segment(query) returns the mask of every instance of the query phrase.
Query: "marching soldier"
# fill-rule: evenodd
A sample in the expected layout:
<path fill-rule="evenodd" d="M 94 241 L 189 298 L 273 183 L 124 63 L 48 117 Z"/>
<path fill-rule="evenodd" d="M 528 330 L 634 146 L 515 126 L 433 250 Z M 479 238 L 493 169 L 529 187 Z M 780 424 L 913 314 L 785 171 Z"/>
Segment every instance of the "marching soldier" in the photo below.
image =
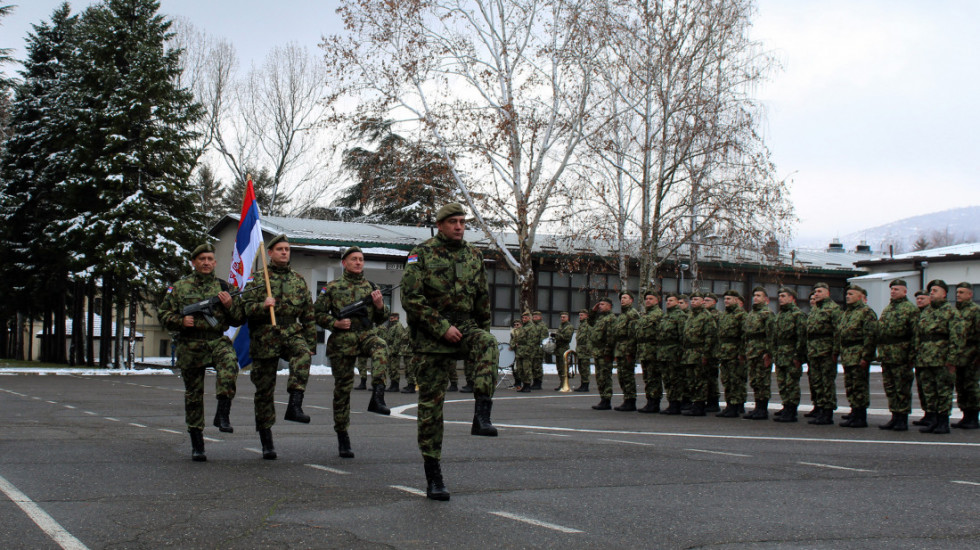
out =
<path fill-rule="evenodd" d="M 936 279 L 929 282 L 927 288 L 930 294 L 930 305 L 921 312 L 915 330 L 913 344 L 916 354 L 916 363 L 921 373 L 923 389 L 926 399 L 926 416 L 929 423 L 919 430 L 923 433 L 949 434 L 949 423 L 949 416 L 952 405 L 952 396 L 955 379 L 955 353 L 951 341 L 955 328 L 955 320 L 956 312 L 946 300 L 948 287 L 944 281 Z"/>
<path fill-rule="evenodd" d="M 204 244 L 195 248 L 190 256 L 193 273 L 176 282 L 168 291 L 158 309 L 158 315 L 162 325 L 177 336 L 177 362 L 185 387 L 184 402 L 185 420 L 192 444 L 192 461 L 206 461 L 203 436 L 204 422 L 204 382 L 206 366 L 214 366 L 217 376 L 215 391 L 217 399 L 217 409 L 213 424 L 222 432 L 233 432 L 229 417 L 231 402 L 235 395 L 238 372 L 237 358 L 230 339 L 223 334 L 231 326 L 240 326 L 244 320 L 240 300 L 230 297 L 228 283 L 215 277 L 214 270 L 216 264 L 213 245 Z M 214 308 L 212 317 L 218 322 L 213 326 L 201 315 L 183 315 L 184 307 L 216 297 L 220 300 L 220 307 Z"/>
<path fill-rule="evenodd" d="M 354 458 L 348 431 L 350 423 L 350 399 L 354 376 L 353 369 L 358 356 L 370 358 L 372 365 L 372 394 L 367 411 L 385 415 L 391 414 L 384 400 L 385 384 L 384 374 L 387 370 L 388 360 L 388 348 L 375 327 L 383 324 L 388 315 L 381 290 L 363 276 L 364 257 L 360 247 L 353 246 L 346 249 L 340 258 L 344 269 L 342 276 L 324 286 L 321 290 L 314 306 L 317 324 L 331 332 L 326 348 L 334 380 L 333 405 L 334 429 L 337 435 L 339 456 L 345 458 Z M 358 312 L 346 317 L 341 316 L 342 309 L 367 297 L 372 301 Z"/>
<path fill-rule="evenodd" d="M 753 411 L 744 415 L 744 419 L 763 420 L 768 418 L 768 404 L 771 394 L 772 352 L 773 328 L 774 315 L 769 308 L 769 298 L 764 286 L 755 286 L 752 293 L 753 304 L 752 309 L 745 317 L 744 333 L 745 341 L 745 351 L 749 382 L 754 394 L 755 407 Z"/>
<path fill-rule="evenodd" d="M 980 413 L 980 308 L 973 300 L 973 285 L 968 282 L 960 282 L 956 288 L 956 307 L 957 311 L 955 340 L 956 358 L 956 381 L 955 385 L 958 405 L 964 416 L 959 422 L 952 424 L 953 428 L 967 429 L 980 429 L 978 417 Z"/>
<path fill-rule="evenodd" d="M 316 328 L 311 294 L 303 277 L 290 267 L 290 243 L 283 233 L 272 239 L 267 246 L 271 264 L 268 269 L 271 297 L 260 291 L 250 292 L 252 287 L 266 288 L 265 277 L 261 271 L 254 272 L 241 301 L 248 321 L 250 334 L 250 354 L 253 359 L 250 377 L 256 389 L 254 401 L 256 424 L 262 446 L 263 458 L 271 460 L 277 457 L 273 442 L 271 428 L 275 422 L 274 396 L 278 363 L 281 357 L 288 362 L 290 375 L 286 386 L 290 396 L 285 415 L 286 420 L 307 423 L 311 420 L 301 409 L 310 369 L 311 357 L 316 345 Z M 272 324 L 272 309 L 274 308 L 276 324 Z"/>
<path fill-rule="evenodd" d="M 920 407 L 924 412 L 924 416 L 917 420 L 910 423 L 917 426 L 925 426 L 930 424 L 930 417 L 925 413 L 927 404 L 922 386 L 922 371 L 919 366 L 915 361 L 916 353 L 913 347 L 911 354 L 914 366 L 916 383 L 917 394 L 919 398 Z M 919 316 L 932 303 L 928 291 L 924 289 L 920 289 L 914 293 L 916 306 L 919 311 Z"/>
<path fill-rule="evenodd" d="M 441 207 L 436 216 L 438 232 L 436 236 L 415 247 L 407 258 L 401 289 L 402 304 L 406 312 L 414 350 L 418 362 L 417 379 L 419 386 L 418 419 L 418 444 L 423 457 L 427 484 L 426 498 L 449 501 L 450 495 L 444 484 L 440 466 L 443 432 L 443 405 L 449 371 L 455 370 L 457 359 L 465 358 L 475 363 L 473 381 L 475 404 L 471 435 L 496 436 L 498 431 L 491 423 L 492 398 L 496 384 L 498 361 L 497 342 L 490 332 L 491 312 L 489 289 L 482 254 L 464 239 L 466 226 L 465 213 L 461 205 L 454 203 Z"/>
<path fill-rule="evenodd" d="M 568 370 L 565 361 L 565 354 L 568 350 L 572 339 L 574 335 L 574 328 L 570 322 L 570 316 L 568 312 L 560 312 L 560 325 L 558 329 L 555 333 L 555 342 L 556 344 L 555 357 L 556 366 L 559 374 L 559 384 L 555 391 L 559 390 L 565 385 L 568 378 Z"/>
<path fill-rule="evenodd" d="M 600 402 L 591 407 L 596 410 L 610 410 L 612 393 L 612 366 L 615 345 L 614 326 L 616 319 L 612 312 L 612 302 L 607 298 L 602 298 L 593 307 L 593 314 L 589 321 L 594 325 L 591 334 L 591 345 L 596 357 L 596 376 L 597 386 L 600 396 Z"/>
<path fill-rule="evenodd" d="M 404 371 L 407 386 L 411 386 L 414 393 L 414 379 L 410 372 L 408 359 L 410 354 L 407 329 L 400 322 L 400 314 L 394 311 L 389 315 L 388 326 L 383 330 L 382 338 L 388 346 L 388 374 L 390 381 L 389 392 L 401 391 L 399 370 Z"/>
<path fill-rule="evenodd" d="M 579 313 L 579 325 L 576 332 L 576 356 L 578 363 L 578 368 L 580 379 L 580 386 L 573 391 L 578 392 L 588 392 L 591 373 L 591 364 L 593 353 L 590 341 L 592 328 L 588 321 L 588 311 L 583 309 Z"/>
<path fill-rule="evenodd" d="M 913 369 L 912 337 L 919 314 L 919 309 L 908 300 L 906 280 L 896 279 L 889 284 L 890 302 L 883 310 L 878 323 L 879 336 L 878 341 L 878 355 L 881 362 L 883 386 L 887 397 L 891 418 L 886 424 L 878 426 L 882 430 L 908 431 L 908 416 L 911 411 L 911 387 L 914 376 Z"/>
<path fill-rule="evenodd" d="M 839 424 L 843 427 L 860 428 L 867 427 L 867 411 L 870 387 L 869 374 L 870 363 L 874 360 L 877 340 L 877 315 L 866 303 L 867 292 L 861 287 L 853 284 L 846 289 L 845 298 L 846 307 L 838 323 L 837 333 L 839 341 L 840 359 L 844 367 L 846 395 L 851 409 L 848 417 Z"/>
<path fill-rule="evenodd" d="M 621 313 L 616 317 L 613 329 L 615 344 L 614 355 L 619 384 L 623 392 L 624 402 L 614 409 L 621 412 L 629 412 L 636 411 L 636 390 L 635 367 L 636 343 L 634 324 L 639 317 L 638 311 L 632 307 L 634 301 L 632 295 L 625 291 L 620 293 Z"/>
<path fill-rule="evenodd" d="M 660 322 L 664 314 L 659 304 L 659 290 L 654 287 L 643 292 L 645 313 L 636 322 L 637 357 L 640 361 L 643 375 L 644 391 L 647 401 L 644 407 L 636 410 L 641 413 L 658 413 L 660 409 L 660 404 L 663 394 L 663 367 L 656 355 L 659 341 Z"/>
<path fill-rule="evenodd" d="M 718 319 L 718 329 L 717 358 L 720 362 L 720 372 L 722 384 L 725 390 L 726 408 L 716 416 L 724 418 L 736 418 L 743 412 L 746 395 L 747 374 L 744 351 L 744 321 L 746 314 L 740 292 L 731 288 L 723 294 L 725 310 Z"/>
<path fill-rule="evenodd" d="M 829 286 L 822 282 L 814 285 L 813 296 L 813 304 L 807 318 L 807 340 L 808 378 L 812 393 L 815 398 L 810 424 L 819 425 L 833 424 L 833 414 L 837 404 L 835 379 L 837 374 L 837 358 L 839 351 L 837 346 L 836 329 L 841 313 L 838 305 L 830 299 Z"/>
<path fill-rule="evenodd" d="M 797 295 L 792 289 L 784 287 L 779 289 L 778 296 L 779 311 L 776 316 L 774 324 L 774 357 L 776 368 L 777 385 L 783 409 L 774 415 L 774 422 L 796 422 L 798 405 L 800 401 L 800 379 L 802 375 L 802 366 L 806 359 L 806 316 L 796 304 Z"/>
<path fill-rule="evenodd" d="M 716 344 L 717 326 L 713 317 L 704 307 L 703 293 L 695 292 L 690 295 L 691 314 L 684 326 L 683 337 L 684 348 L 682 358 L 683 370 L 687 372 L 689 383 L 687 396 L 691 403 L 691 408 L 681 413 L 687 416 L 705 416 L 708 397 L 709 385 L 708 377 L 713 354 Z"/>
<path fill-rule="evenodd" d="M 661 414 L 674 415 L 681 414 L 681 409 L 686 389 L 686 381 L 682 371 L 681 363 L 683 350 L 682 343 L 684 329 L 687 319 L 687 314 L 681 309 L 678 295 L 670 292 L 665 300 L 666 312 L 660 323 L 660 334 L 658 351 L 658 358 L 665 367 L 665 383 L 668 402 L 668 407 L 660 412 Z"/>

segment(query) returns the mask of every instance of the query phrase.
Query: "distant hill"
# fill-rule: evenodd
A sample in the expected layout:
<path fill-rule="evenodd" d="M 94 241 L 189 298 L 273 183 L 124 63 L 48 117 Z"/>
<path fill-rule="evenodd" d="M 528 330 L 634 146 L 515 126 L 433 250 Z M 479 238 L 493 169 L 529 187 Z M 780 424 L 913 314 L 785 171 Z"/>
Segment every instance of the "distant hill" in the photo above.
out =
<path fill-rule="evenodd" d="M 929 248 L 944 246 L 965 242 L 980 242 L 980 205 L 946 210 L 907 218 L 879 226 L 854 232 L 838 238 L 847 250 L 852 250 L 864 240 L 875 252 L 886 252 L 889 245 L 893 245 L 895 253 L 914 251 L 916 241 L 922 238 L 927 239 Z M 812 242 L 798 243 L 797 246 L 811 248 L 825 248 L 831 240 L 826 238 L 826 242 Z"/>

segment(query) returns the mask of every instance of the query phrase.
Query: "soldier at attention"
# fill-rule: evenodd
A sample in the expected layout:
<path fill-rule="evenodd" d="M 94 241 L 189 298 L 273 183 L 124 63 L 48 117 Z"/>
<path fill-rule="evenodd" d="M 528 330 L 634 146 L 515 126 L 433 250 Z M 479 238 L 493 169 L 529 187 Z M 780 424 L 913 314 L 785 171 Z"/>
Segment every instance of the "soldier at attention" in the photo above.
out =
<path fill-rule="evenodd" d="M 955 333 L 956 311 L 947 301 L 948 286 L 942 279 L 929 281 L 927 286 L 930 296 L 930 305 L 921 312 L 914 332 L 913 345 L 916 355 L 915 361 L 921 374 L 923 390 L 926 398 L 926 425 L 919 430 L 923 433 L 947 434 L 950 432 L 949 417 L 952 406 L 952 397 L 955 381 L 955 359 L 956 355 L 951 339 Z"/>
<path fill-rule="evenodd" d="M 457 360 L 466 359 L 474 362 L 473 382 L 475 406 L 471 435 L 496 436 L 498 431 L 491 423 L 492 398 L 496 383 L 498 360 L 497 342 L 490 332 L 491 320 L 490 294 L 482 254 L 464 239 L 466 227 L 465 212 L 460 204 L 452 203 L 441 208 L 436 215 L 437 235 L 414 248 L 409 254 L 401 283 L 401 300 L 406 313 L 418 369 L 417 380 L 419 387 L 418 416 L 418 443 L 423 458 L 427 484 L 426 497 L 436 500 L 449 500 L 450 494 L 445 486 L 440 465 L 443 434 L 443 404 L 450 370 L 455 370 Z"/>
<path fill-rule="evenodd" d="M 559 383 L 555 391 L 560 390 L 564 385 L 568 377 L 567 367 L 565 363 L 565 354 L 568 350 L 572 339 L 574 335 L 574 328 L 570 321 L 570 316 L 568 312 L 561 312 L 560 317 L 560 325 L 555 334 L 555 341 L 556 345 L 555 354 L 555 359 L 557 370 L 559 374 Z"/>
<path fill-rule="evenodd" d="M 806 359 L 806 316 L 796 304 L 797 296 L 793 288 L 781 287 L 777 296 L 779 309 L 774 322 L 774 346 L 773 346 L 777 383 L 783 408 L 773 416 L 775 422 L 797 422 L 797 411 L 800 400 L 800 380 L 802 376 L 802 366 Z"/>
<path fill-rule="evenodd" d="M 591 373 L 591 365 L 593 354 L 591 343 L 591 326 L 588 321 L 589 314 L 587 309 L 579 310 L 579 325 L 576 331 L 576 356 L 580 378 L 580 386 L 573 391 L 580 392 L 588 392 Z"/>
<path fill-rule="evenodd" d="M 391 413 L 384 401 L 385 383 L 384 375 L 388 362 L 388 346 L 378 335 L 377 326 L 383 324 L 388 314 L 380 289 L 363 277 L 364 257 L 360 247 L 352 246 L 344 251 L 341 260 L 344 270 L 340 278 L 329 283 L 321 289 L 314 307 L 317 324 L 331 332 L 327 342 L 326 350 L 335 382 L 333 400 L 334 429 L 337 435 L 340 458 L 354 458 L 348 431 L 350 420 L 350 398 L 353 384 L 355 360 L 360 357 L 371 358 L 373 373 L 372 394 L 367 411 L 387 415 Z M 368 297 L 371 301 L 362 309 L 344 318 L 341 313 L 344 308 Z"/>
<path fill-rule="evenodd" d="M 160 323 L 177 337 L 177 362 L 185 387 L 184 403 L 185 420 L 192 444 L 192 460 L 206 461 L 203 436 L 204 418 L 203 390 L 206 366 L 214 366 L 217 376 L 216 385 L 217 409 L 213 424 L 223 432 L 233 432 L 229 418 L 231 403 L 235 395 L 238 370 L 237 358 L 230 339 L 223 334 L 231 326 L 240 326 L 244 321 L 240 300 L 230 297 L 228 283 L 213 276 L 216 263 L 213 245 L 203 244 L 194 249 L 190 256 L 193 273 L 176 282 L 168 291 L 158 310 Z M 182 315 L 184 307 L 209 299 L 218 296 L 221 305 L 212 312 L 217 324 L 213 326 L 201 315 Z"/>
<path fill-rule="evenodd" d="M 286 420 L 308 423 L 311 418 L 302 412 L 302 404 L 310 369 L 311 359 L 316 343 L 316 330 L 312 297 L 304 278 L 290 267 L 291 248 L 286 235 L 280 234 L 268 243 L 268 252 L 271 264 L 268 269 L 270 296 L 265 294 L 266 282 L 262 271 L 253 272 L 251 281 L 247 284 L 242 302 L 250 332 L 250 354 L 253 359 L 250 377 L 256 389 L 254 401 L 256 424 L 262 446 L 263 458 L 272 460 L 277 457 L 272 438 L 271 428 L 275 422 L 274 396 L 279 358 L 288 361 L 290 372 L 286 388 L 290 396 L 285 415 Z M 261 290 L 250 291 L 257 285 Z M 276 318 L 273 325 L 273 310 Z"/>
<path fill-rule="evenodd" d="M 867 427 L 867 408 L 869 404 L 869 364 L 874 360 L 877 340 L 877 315 L 866 303 L 867 292 L 861 287 L 853 284 L 846 289 L 845 298 L 846 307 L 838 323 L 837 333 L 839 341 L 840 359 L 844 369 L 845 379 L 845 390 L 851 409 L 847 418 L 840 423 L 841 427 L 860 428 Z"/>
<path fill-rule="evenodd" d="M 914 328 L 919 316 L 919 309 L 908 300 L 906 280 L 896 279 L 889 284 L 890 302 L 884 309 L 878 322 L 878 355 L 881 361 L 883 385 L 891 414 L 889 422 L 878 427 L 885 430 L 908 431 L 908 416 L 911 411 L 913 369 L 911 344 Z"/>

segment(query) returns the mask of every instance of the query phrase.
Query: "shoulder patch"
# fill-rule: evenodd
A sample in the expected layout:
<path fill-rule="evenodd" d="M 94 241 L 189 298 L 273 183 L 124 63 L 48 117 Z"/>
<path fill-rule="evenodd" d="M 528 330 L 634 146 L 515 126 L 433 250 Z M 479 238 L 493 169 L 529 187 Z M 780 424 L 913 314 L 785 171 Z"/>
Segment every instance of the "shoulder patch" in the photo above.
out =
<path fill-rule="evenodd" d="M 167 294 L 173 293 L 172 292 L 174 288 L 173 286 L 169 286 L 167 290 Z"/>
<path fill-rule="evenodd" d="M 320 292 L 321 294 L 325 294 L 327 292 L 327 288 L 328 287 L 325 286 L 321 287 Z"/>
<path fill-rule="evenodd" d="M 409 264 L 418 262 L 419 256 L 416 254 L 414 254 L 407 257 L 406 264 Z"/>

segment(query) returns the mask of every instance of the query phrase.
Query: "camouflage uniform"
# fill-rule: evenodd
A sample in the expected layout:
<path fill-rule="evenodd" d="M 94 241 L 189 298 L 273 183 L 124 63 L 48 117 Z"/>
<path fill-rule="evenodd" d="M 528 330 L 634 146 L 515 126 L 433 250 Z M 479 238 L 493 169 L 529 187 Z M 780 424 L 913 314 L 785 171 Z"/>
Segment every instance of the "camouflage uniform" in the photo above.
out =
<path fill-rule="evenodd" d="M 785 409 L 788 405 L 794 409 L 800 404 L 800 379 L 802 375 L 802 365 L 807 359 L 806 315 L 794 302 L 780 306 L 774 322 L 774 359 L 776 367 L 777 386 L 779 390 L 780 400 Z"/>
<path fill-rule="evenodd" d="M 567 371 L 564 370 L 564 357 L 570 346 L 570 343 L 574 335 L 574 328 L 570 321 L 562 321 L 559 327 L 555 334 L 556 349 L 555 350 L 555 359 L 557 370 L 559 374 L 559 388 L 563 386 L 565 382 L 565 378 L 561 377 L 563 372 L 567 377 Z"/>
<path fill-rule="evenodd" d="M 856 409 L 866 410 L 869 405 L 869 373 L 870 363 L 874 360 L 877 338 L 877 315 L 862 299 L 851 304 L 847 304 L 838 323 L 837 334 L 839 342 L 840 360 L 844 368 L 845 382 L 845 392 L 853 415 Z"/>
<path fill-rule="evenodd" d="M 311 352 L 316 347 L 316 328 L 311 294 L 303 277 L 288 265 L 280 266 L 272 264 L 268 268 L 272 297 L 276 299 L 275 312 L 277 324 L 273 327 L 269 310 L 262 305 L 266 297 L 264 274 L 260 271 L 255 271 L 245 290 L 258 286 L 260 290 L 243 294 L 242 307 L 247 318 L 250 334 L 250 354 L 253 360 L 250 377 L 256 389 L 254 404 L 257 430 L 271 429 L 275 422 L 274 396 L 278 363 L 281 357 L 289 362 L 288 392 L 305 392 L 311 361 Z"/>
<path fill-rule="evenodd" d="M 683 334 L 683 350 L 681 361 L 689 382 L 686 393 L 686 398 L 694 404 L 692 411 L 697 415 L 703 415 L 706 402 L 709 398 L 708 391 L 709 386 L 708 381 L 713 354 L 715 350 L 718 331 L 714 317 L 702 306 L 691 306 L 691 314 L 684 325 Z"/>
<path fill-rule="evenodd" d="M 720 363 L 721 380 L 725 390 L 725 401 L 731 407 L 740 408 L 744 405 L 747 395 L 747 367 L 744 360 L 744 324 L 746 313 L 744 309 L 737 305 L 727 306 L 718 321 L 718 332 L 716 356 Z"/>
<path fill-rule="evenodd" d="M 455 241 L 440 233 L 414 248 L 410 253 L 401 282 L 401 300 L 406 313 L 413 349 L 417 363 L 417 382 L 419 386 L 418 419 L 418 444 L 423 457 L 440 460 L 443 435 L 443 404 L 450 370 L 455 370 L 457 358 L 473 361 L 475 365 L 473 389 L 478 408 L 487 403 L 486 419 L 489 423 L 489 404 L 496 384 L 498 360 L 497 342 L 490 332 L 491 318 L 490 298 L 482 254 L 466 241 Z M 451 343 L 442 338 L 453 325 L 463 334 L 459 343 Z"/>
<path fill-rule="evenodd" d="M 956 311 L 954 339 L 955 353 L 957 406 L 966 414 L 972 414 L 975 420 L 976 411 L 980 410 L 980 307 L 973 301 L 957 302 Z M 957 424 L 953 427 L 962 427 Z"/>
<path fill-rule="evenodd" d="M 403 371 L 406 382 L 408 386 L 415 386 L 415 380 L 414 373 L 411 371 L 409 359 L 411 354 L 408 330 L 398 321 L 393 321 L 384 331 L 382 337 L 388 345 L 389 357 L 388 374 L 393 382 L 397 383 L 399 378 L 399 367 Z"/>
<path fill-rule="evenodd" d="M 904 297 L 892 300 L 883 311 L 878 323 L 878 356 L 881 362 L 883 386 L 887 397 L 890 412 L 907 415 L 911 412 L 912 395 L 911 390 L 913 380 L 912 343 L 913 332 L 919 315 L 919 310 L 911 301 Z"/>
<path fill-rule="evenodd" d="M 597 388 L 601 399 L 607 401 L 611 399 L 613 391 L 612 384 L 612 365 L 615 344 L 614 327 L 616 316 L 611 312 L 605 312 L 597 311 L 592 319 L 593 325 L 591 333 L 591 345 L 596 357 L 596 376 Z"/>
<path fill-rule="evenodd" d="M 670 407 L 661 412 L 667 414 L 679 414 L 681 404 L 685 396 L 686 387 L 685 378 L 682 372 L 681 362 L 683 349 L 682 342 L 684 330 L 688 315 L 677 305 L 668 307 L 660 324 L 659 346 L 657 350 L 657 357 L 665 367 L 665 385 L 667 397 Z"/>
<path fill-rule="evenodd" d="M 834 411 L 837 407 L 836 388 L 835 381 L 837 374 L 836 358 L 839 352 L 835 332 L 841 314 L 840 307 L 828 297 L 814 305 L 807 318 L 807 340 L 808 378 L 812 394 L 815 399 L 814 406 L 827 411 Z"/>
<path fill-rule="evenodd" d="M 772 359 L 772 346 L 774 331 L 774 316 L 767 303 L 754 304 L 750 312 L 746 315 L 743 327 L 745 340 L 745 353 L 748 370 L 749 384 L 752 388 L 755 402 L 758 407 L 760 401 L 768 402 L 771 396 L 772 365 L 765 360 L 765 355 Z"/>
<path fill-rule="evenodd" d="M 529 388 L 533 380 L 533 364 L 535 360 L 535 348 L 540 348 L 540 341 L 536 339 L 536 331 L 531 323 L 515 330 L 514 351 L 515 349 L 515 380 L 519 381 L 521 385 Z"/>
<path fill-rule="evenodd" d="M 635 330 L 637 345 L 637 357 L 640 361 L 643 374 L 644 390 L 649 408 L 657 410 L 648 412 L 659 412 L 659 405 L 663 395 L 664 378 L 663 371 L 663 363 L 657 358 L 657 352 L 661 320 L 664 316 L 663 310 L 658 305 L 648 309 L 635 323 Z"/>
<path fill-rule="evenodd" d="M 708 386 L 707 392 L 708 398 L 708 411 L 719 411 L 718 404 L 720 393 L 719 383 L 720 377 L 720 361 L 713 351 L 706 371 Z M 705 308 L 714 320 L 716 328 L 723 313 L 716 307 L 708 307 L 706 303 Z"/>
<path fill-rule="evenodd" d="M 926 398 L 926 412 L 948 417 L 952 406 L 952 394 L 956 375 L 948 371 L 947 366 L 953 365 L 955 360 L 955 351 L 950 338 L 954 335 L 956 310 L 945 300 L 933 299 L 930 305 L 921 312 L 914 331 L 913 348 L 915 352 L 915 363 L 920 370 L 924 393 Z"/>
<path fill-rule="evenodd" d="M 635 334 L 634 323 L 640 316 L 638 311 L 632 307 L 628 307 L 625 311 L 616 316 L 612 330 L 613 338 L 615 342 L 614 354 L 615 366 L 617 372 L 619 384 L 623 392 L 624 400 L 636 400 L 635 360 L 637 344 Z"/>
<path fill-rule="evenodd" d="M 586 384 L 590 381 L 591 371 L 591 364 L 594 353 L 590 342 L 592 327 L 587 321 L 581 321 L 576 331 L 576 357 L 581 383 Z"/>
<path fill-rule="evenodd" d="M 542 344 L 543 340 L 549 337 L 549 332 L 548 328 L 543 321 L 532 321 L 529 328 L 529 333 L 528 338 L 533 338 L 533 358 L 531 364 L 532 370 L 531 374 L 533 381 L 534 389 L 540 389 L 539 387 L 543 378 L 543 365 L 545 354 Z"/>
<path fill-rule="evenodd" d="M 358 357 L 369 357 L 372 364 L 372 386 L 384 385 L 388 362 L 388 348 L 375 327 L 384 323 L 388 316 L 388 307 L 378 308 L 372 303 L 368 304 L 364 314 L 350 318 L 351 328 L 346 330 L 335 328 L 334 323 L 340 320 L 340 312 L 343 308 L 369 296 L 377 287 L 359 273 L 355 274 L 345 270 L 340 278 L 329 283 L 320 290 L 314 308 L 316 323 L 330 332 L 326 347 L 334 382 L 333 405 L 334 428 L 337 433 L 346 432 L 350 423 L 350 399 L 354 378 L 353 367 Z"/>
<path fill-rule="evenodd" d="M 217 375 L 215 391 L 216 397 L 232 399 L 235 395 L 238 370 L 237 358 L 230 339 L 223 334 L 231 326 L 240 326 L 244 321 L 240 298 L 234 298 L 231 310 L 227 310 L 220 304 L 215 308 L 214 317 L 219 323 L 213 327 L 200 315 L 195 315 L 193 328 L 183 327 L 183 307 L 212 298 L 222 291 L 228 291 L 228 284 L 216 278 L 213 273 L 203 274 L 196 271 L 177 282 L 169 289 L 158 309 L 159 322 L 169 331 L 177 335 L 177 362 L 185 387 L 185 421 L 188 429 L 202 430 L 204 426 L 204 406 L 203 399 L 205 368 L 213 365 Z"/>

